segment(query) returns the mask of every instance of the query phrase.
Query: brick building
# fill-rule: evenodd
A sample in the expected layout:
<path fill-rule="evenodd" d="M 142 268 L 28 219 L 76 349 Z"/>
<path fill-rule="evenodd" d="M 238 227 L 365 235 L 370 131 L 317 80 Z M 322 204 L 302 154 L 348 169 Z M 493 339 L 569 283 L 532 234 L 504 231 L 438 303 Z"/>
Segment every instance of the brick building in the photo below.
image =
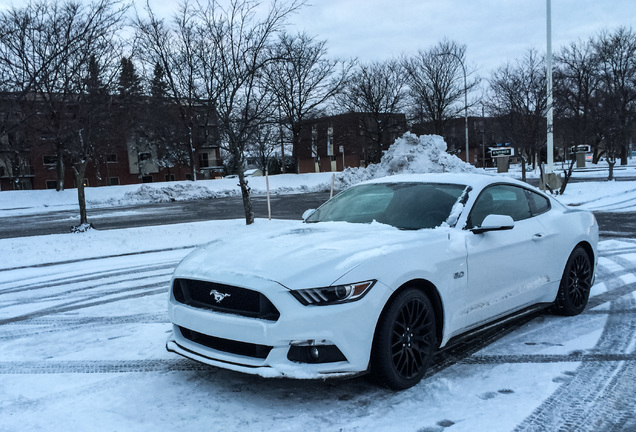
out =
<path fill-rule="evenodd" d="M 166 148 L 171 148 L 164 138 L 162 144 L 147 136 L 142 139 L 121 118 L 127 114 L 122 106 L 114 108 L 113 118 L 120 122 L 107 137 L 103 137 L 99 142 L 100 152 L 87 166 L 85 184 L 89 186 L 123 185 L 152 182 L 192 180 L 192 170 L 185 157 L 176 158 L 167 156 Z M 29 189 L 55 189 L 57 184 L 57 153 L 53 137 L 38 125 L 37 114 L 28 121 L 22 121 L 18 127 L 6 128 L 4 134 L 0 128 L 0 190 Z M 212 125 L 199 128 L 197 139 L 205 144 L 199 145 L 194 156 L 198 179 L 208 179 L 222 176 L 223 166 L 216 132 L 216 125 Z M 6 94 L 0 99 L 0 114 L 7 124 L 11 124 L 12 117 L 16 117 L 16 106 L 33 110 L 33 106 L 25 108 L 25 104 L 8 103 Z M 177 110 L 170 106 L 158 120 L 163 126 L 177 130 L 180 126 Z M 71 161 L 64 160 L 64 187 L 76 187 Z M 13 125 L 18 123 L 13 118 Z"/>
<path fill-rule="evenodd" d="M 370 114 L 360 113 L 347 113 L 305 121 L 300 136 L 299 143 L 295 145 L 294 152 L 297 159 L 299 173 L 341 171 L 347 167 L 363 167 L 372 161 L 377 153 L 381 154 L 392 143 L 407 130 L 405 114 L 386 115 L 383 121 L 388 125 L 380 136 Z M 383 143 L 380 149 L 378 142 Z"/>

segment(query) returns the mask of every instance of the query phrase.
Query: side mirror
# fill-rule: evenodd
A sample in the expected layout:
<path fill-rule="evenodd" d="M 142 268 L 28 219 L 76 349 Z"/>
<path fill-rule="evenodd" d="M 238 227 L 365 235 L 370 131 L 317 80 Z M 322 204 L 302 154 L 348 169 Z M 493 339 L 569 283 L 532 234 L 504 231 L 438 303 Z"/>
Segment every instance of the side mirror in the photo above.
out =
<path fill-rule="evenodd" d="M 317 209 L 307 209 L 302 215 L 302 220 L 304 221 L 312 215 L 316 210 Z"/>
<path fill-rule="evenodd" d="M 476 227 L 471 230 L 474 234 L 481 234 L 485 232 L 492 231 L 510 230 L 514 228 L 514 220 L 509 215 L 503 215 L 491 214 L 485 217 L 480 227 Z"/>

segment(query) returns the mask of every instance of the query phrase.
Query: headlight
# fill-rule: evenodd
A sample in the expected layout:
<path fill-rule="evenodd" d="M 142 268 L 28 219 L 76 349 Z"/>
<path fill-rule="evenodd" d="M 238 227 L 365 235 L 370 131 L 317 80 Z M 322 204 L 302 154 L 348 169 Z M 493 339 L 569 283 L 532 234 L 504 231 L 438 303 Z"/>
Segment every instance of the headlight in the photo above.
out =
<path fill-rule="evenodd" d="M 371 288 L 375 284 L 376 280 L 372 280 L 353 284 L 332 286 L 329 287 L 294 290 L 290 291 L 298 301 L 305 305 L 326 305 L 349 302 L 357 300 L 363 297 Z"/>

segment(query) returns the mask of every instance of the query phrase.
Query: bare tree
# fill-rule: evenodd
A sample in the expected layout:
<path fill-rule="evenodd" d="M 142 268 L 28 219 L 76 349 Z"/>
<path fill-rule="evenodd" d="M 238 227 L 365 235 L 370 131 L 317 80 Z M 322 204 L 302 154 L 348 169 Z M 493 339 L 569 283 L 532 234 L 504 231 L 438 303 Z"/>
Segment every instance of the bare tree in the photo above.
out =
<path fill-rule="evenodd" d="M 77 187 L 80 213 L 80 229 L 84 229 L 88 222 L 86 207 L 85 186 L 85 175 L 87 166 L 103 153 L 103 149 L 107 147 L 109 138 L 115 126 L 111 120 L 111 109 L 112 98 L 108 93 L 108 85 L 102 81 L 103 69 L 95 55 L 90 55 L 83 79 L 79 83 L 76 102 L 72 105 L 75 114 L 72 126 L 77 135 L 67 143 L 66 151 L 71 161 Z"/>
<path fill-rule="evenodd" d="M 620 27 L 614 33 L 604 32 L 600 34 L 594 45 L 596 49 L 600 64 L 600 75 L 599 106 L 598 117 L 608 162 L 610 167 L 609 179 L 613 179 L 613 167 L 620 156 L 622 165 L 627 163 L 627 152 L 630 135 L 636 120 L 636 35 L 630 28 Z"/>
<path fill-rule="evenodd" d="M 545 114 L 547 106 L 546 83 L 546 74 L 544 61 L 535 50 L 531 49 L 521 60 L 517 60 L 514 64 L 509 63 L 493 72 L 490 81 L 489 111 L 498 118 L 501 134 L 510 140 L 522 160 L 522 180 L 526 181 L 526 162 L 532 160 L 537 163 L 539 150 L 545 143 Z"/>
<path fill-rule="evenodd" d="M 268 89 L 275 95 L 278 106 L 281 110 L 280 121 L 292 134 L 293 149 L 298 148 L 303 122 L 317 113 L 329 99 L 341 91 L 352 63 L 328 59 L 326 53 L 325 41 L 318 41 L 303 33 L 293 36 L 283 32 L 269 54 L 273 61 L 269 62 L 263 72 L 263 76 Z M 284 143 L 281 147 L 283 173 L 285 169 Z"/>
<path fill-rule="evenodd" d="M 463 103 L 465 92 L 470 92 L 479 83 L 477 79 L 469 80 L 473 72 L 465 68 L 466 64 L 466 45 L 461 45 L 445 39 L 427 51 L 421 50 L 415 55 L 404 60 L 404 66 L 408 76 L 408 82 L 413 109 L 411 116 L 413 120 L 420 123 L 431 122 L 435 133 L 443 136 L 446 120 L 459 116 L 465 108 Z M 466 70 L 466 90 L 464 86 L 464 70 Z"/>
<path fill-rule="evenodd" d="M 21 98 L 33 101 L 33 109 L 29 110 L 23 105 L 20 111 L 27 116 L 37 115 L 37 124 L 43 134 L 52 140 L 56 152 L 57 189 L 62 190 L 64 186 L 65 159 L 67 155 L 66 148 L 68 143 L 77 137 L 77 129 L 73 126 L 72 115 L 68 108 L 77 102 L 77 91 L 87 66 L 90 55 L 98 55 L 96 51 L 89 53 L 91 49 L 106 39 L 115 37 L 123 22 L 123 16 L 127 8 L 118 0 L 100 0 L 87 5 L 71 0 L 63 2 L 48 2 L 44 0 L 30 1 L 24 8 L 12 8 L 0 18 L 0 27 L 7 29 L 2 35 L 0 61 L 9 67 L 12 72 L 10 79 L 12 90 Z"/>
<path fill-rule="evenodd" d="M 206 131 L 215 123 L 215 113 L 213 103 L 207 96 L 204 88 L 208 85 L 203 54 L 213 46 L 212 42 L 204 39 L 199 12 L 199 5 L 193 6 L 186 0 L 181 4 L 178 12 L 174 16 L 169 25 L 155 15 L 148 4 L 146 8 L 147 18 L 138 17 L 136 21 L 137 37 L 141 56 L 149 64 L 160 68 L 165 78 L 165 94 L 178 111 L 184 133 L 182 139 L 174 140 L 178 148 L 166 149 L 166 153 L 173 155 L 187 155 L 187 162 L 190 167 L 192 179 L 197 181 L 197 167 L 196 154 L 199 148 L 207 143 Z"/>
<path fill-rule="evenodd" d="M 210 0 L 207 6 L 199 9 L 199 15 L 203 23 L 202 32 L 204 39 L 208 41 L 207 50 L 202 51 L 206 60 L 206 98 L 214 103 L 218 116 L 219 130 L 223 144 L 234 160 L 238 168 L 239 184 L 242 194 L 246 223 L 251 224 L 254 220 L 249 186 L 244 174 L 244 163 L 249 143 L 253 140 L 258 128 L 271 118 L 273 99 L 262 81 L 267 65 L 277 60 L 271 54 L 272 38 L 281 32 L 288 15 L 300 7 L 303 2 L 295 0 L 288 2 L 273 1 L 265 14 L 257 14 L 260 3 L 246 0 L 232 0 L 227 8 L 222 7 L 217 0 Z"/>
<path fill-rule="evenodd" d="M 369 149 L 367 159 L 372 163 L 379 163 L 386 146 L 392 144 L 388 140 L 389 132 L 394 130 L 403 123 L 402 117 L 397 114 L 403 114 L 406 107 L 407 93 L 406 86 L 407 76 L 400 63 L 394 59 L 384 62 L 375 62 L 367 64 L 361 64 L 349 80 L 342 94 L 337 97 L 341 107 L 350 112 L 359 112 L 367 114 L 369 121 L 360 124 L 362 132 L 375 144 L 375 148 Z"/>
<path fill-rule="evenodd" d="M 562 121 L 561 127 L 568 136 L 568 140 L 571 145 L 589 144 L 596 150 L 598 143 L 593 130 L 592 121 L 592 110 L 594 109 L 596 93 L 599 87 L 599 63 L 592 44 L 592 40 L 570 44 L 562 49 L 555 57 L 556 68 L 555 73 L 555 93 L 557 115 Z"/>
<path fill-rule="evenodd" d="M 273 156 L 280 147 L 280 135 L 278 125 L 272 123 L 270 124 L 264 124 L 255 130 L 255 132 L 248 150 L 256 159 L 256 165 L 263 173 L 267 172 L 271 173 L 270 166 Z"/>
<path fill-rule="evenodd" d="M 599 158 L 599 145 L 601 141 L 595 129 L 595 114 L 597 102 L 596 98 L 599 85 L 599 68 L 598 57 L 595 53 L 591 40 L 570 43 L 555 56 L 555 108 L 558 124 L 559 134 L 564 137 L 564 150 L 566 157 L 570 152 L 570 148 L 580 145 L 590 145 L 594 154 L 594 164 Z M 565 190 L 573 171 L 575 159 L 573 154 L 568 169 L 564 170 L 564 178 L 560 191 L 561 195 Z"/>

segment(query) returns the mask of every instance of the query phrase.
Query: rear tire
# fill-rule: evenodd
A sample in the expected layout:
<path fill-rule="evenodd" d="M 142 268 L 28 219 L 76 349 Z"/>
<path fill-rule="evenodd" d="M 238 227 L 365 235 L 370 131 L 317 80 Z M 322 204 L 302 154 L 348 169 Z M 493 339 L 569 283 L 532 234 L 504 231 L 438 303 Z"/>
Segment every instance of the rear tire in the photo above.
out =
<path fill-rule="evenodd" d="M 380 319 L 377 329 L 372 350 L 371 363 L 371 370 L 372 378 L 380 384 L 395 390 L 407 389 L 418 383 L 424 375 L 433 357 L 436 347 L 436 326 L 433 306 L 427 296 L 417 288 L 408 288 L 398 294 L 390 301 Z"/>
<path fill-rule="evenodd" d="M 578 246 L 574 250 L 567 261 L 554 305 L 555 312 L 560 315 L 571 316 L 580 314 L 585 308 L 588 301 L 593 279 L 593 266 L 587 253 L 582 247 Z"/>

